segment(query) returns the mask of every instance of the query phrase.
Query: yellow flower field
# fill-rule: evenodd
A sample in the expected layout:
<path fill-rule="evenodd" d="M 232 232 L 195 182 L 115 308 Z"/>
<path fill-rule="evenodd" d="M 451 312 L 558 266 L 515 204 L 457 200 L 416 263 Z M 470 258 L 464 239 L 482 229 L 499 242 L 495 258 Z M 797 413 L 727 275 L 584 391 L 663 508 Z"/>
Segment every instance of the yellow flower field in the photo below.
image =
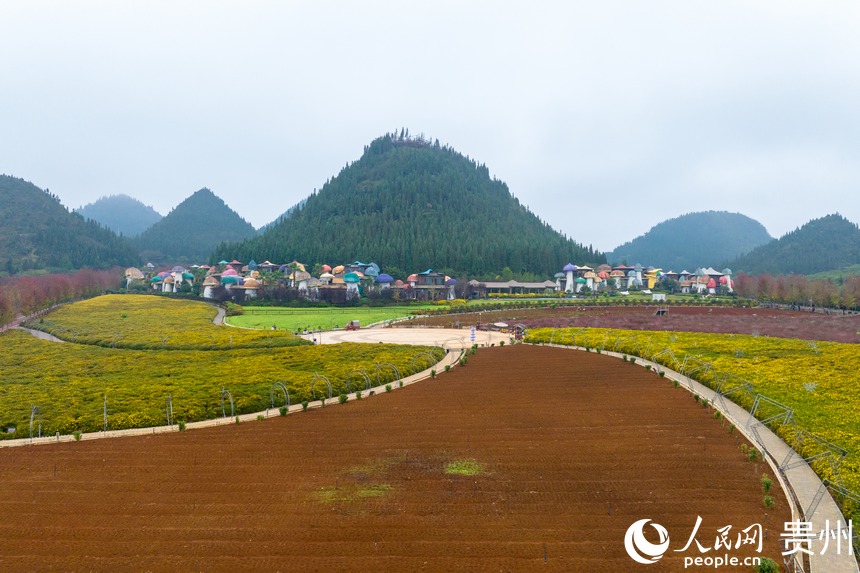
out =
<path fill-rule="evenodd" d="M 390 367 L 376 368 L 379 362 L 393 363 L 403 376 L 413 373 L 413 360 L 418 354 L 430 352 L 441 359 L 441 349 L 431 347 L 351 344 L 240 349 L 219 351 L 199 350 L 135 350 L 80 344 L 42 341 L 19 329 L 0 334 L 0 432 L 13 427 L 14 433 L 3 433 L 4 438 L 29 436 L 29 419 L 32 406 L 40 407 L 43 434 L 99 431 L 103 425 L 103 398 L 107 395 L 109 429 L 165 425 L 167 395 L 171 394 L 176 420 L 193 421 L 222 416 L 220 401 L 222 385 L 233 395 L 237 414 L 258 411 L 271 406 L 270 391 L 274 382 L 283 382 L 289 391 L 292 403 L 312 399 L 311 386 L 315 373 L 326 376 L 332 384 L 335 395 L 346 391 L 346 381 L 352 370 L 364 370 L 373 382 L 389 383 L 396 377 Z M 429 367 L 429 358 L 414 359 L 416 371 Z M 355 372 L 349 379 L 355 390 L 365 379 Z M 316 398 L 325 393 L 324 381 L 316 383 Z M 277 391 L 276 406 L 284 405 L 283 392 Z"/>
<path fill-rule="evenodd" d="M 679 362 L 688 355 L 712 366 L 716 373 L 693 377 L 710 386 L 727 374 L 734 375 L 733 381 L 744 380 L 752 384 L 755 393 L 760 393 L 793 409 L 798 426 L 848 451 L 848 455 L 840 469 L 847 488 L 860 493 L 860 393 L 857 386 L 857 374 L 860 369 L 860 345 L 743 335 L 599 329 L 545 329 L 531 329 L 525 341 L 533 343 L 554 343 L 601 348 L 649 358 L 669 348 Z M 821 477 L 832 478 L 829 464 L 819 463 L 814 466 Z M 748 410 L 753 404 L 753 396 L 731 396 Z M 673 369 L 678 369 L 667 353 L 658 357 L 657 361 Z M 790 427 L 777 429 L 786 441 L 793 443 Z"/>
<path fill-rule="evenodd" d="M 309 344 L 286 331 L 267 331 L 240 329 L 212 323 L 218 309 L 207 303 L 156 296 L 123 294 L 101 296 L 62 307 L 37 320 L 31 321 L 27 326 L 50 333 L 63 340 L 108 347 L 138 349 L 168 349 L 201 350 L 274 347 Z"/>

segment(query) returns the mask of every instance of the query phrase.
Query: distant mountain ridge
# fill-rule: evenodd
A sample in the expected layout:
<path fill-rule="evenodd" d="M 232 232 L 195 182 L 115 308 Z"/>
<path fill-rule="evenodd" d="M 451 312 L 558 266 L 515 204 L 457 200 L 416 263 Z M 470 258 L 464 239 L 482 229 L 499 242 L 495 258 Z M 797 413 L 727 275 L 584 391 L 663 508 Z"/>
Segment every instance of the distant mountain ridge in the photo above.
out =
<path fill-rule="evenodd" d="M 162 216 L 151 207 L 145 205 L 138 200 L 124 194 L 102 197 L 98 200 L 75 210 L 85 218 L 94 220 L 117 233 L 129 237 L 135 237 L 163 218 Z"/>
<path fill-rule="evenodd" d="M 554 230 L 521 204 L 501 181 L 491 178 L 486 167 L 439 143 L 410 138 L 402 132 L 400 136 L 389 134 L 376 139 L 366 147 L 361 158 L 346 167 L 318 191 L 307 198 L 305 204 L 258 236 L 241 243 L 222 245 L 213 253 L 212 260 L 224 259 L 285 261 L 294 259 L 311 264 L 362 260 L 375 261 L 385 269 L 398 269 L 408 273 L 431 268 L 472 275 L 497 273 L 507 267 L 515 273 L 532 273 L 551 276 L 569 262 L 602 263 L 605 257 Z"/>
<path fill-rule="evenodd" d="M 707 211 L 690 213 L 661 222 L 650 229 L 647 233 L 621 245 L 606 255 L 612 263 L 643 264 L 679 271 L 715 264 L 732 259 L 772 240 L 766 229 L 760 222 L 741 214 L 722 211 Z"/>
<path fill-rule="evenodd" d="M 144 259 L 159 262 L 201 262 L 207 259 L 215 248 L 222 242 L 240 241 L 256 234 L 255 228 L 230 208 L 207 187 L 197 191 L 174 208 L 169 214 L 146 230 L 134 241 Z"/>
<path fill-rule="evenodd" d="M 860 263 L 860 227 L 837 213 L 811 221 L 779 238 L 759 247 L 728 263 L 732 271 L 753 274 L 814 274 Z"/>
<path fill-rule="evenodd" d="M 9 274 L 33 270 L 71 270 L 85 267 L 104 268 L 120 265 L 127 266 L 138 263 L 138 256 L 129 242 L 96 222 L 86 220 L 78 214 L 71 212 L 52 194 L 23 179 L 0 174 L 0 270 Z"/>

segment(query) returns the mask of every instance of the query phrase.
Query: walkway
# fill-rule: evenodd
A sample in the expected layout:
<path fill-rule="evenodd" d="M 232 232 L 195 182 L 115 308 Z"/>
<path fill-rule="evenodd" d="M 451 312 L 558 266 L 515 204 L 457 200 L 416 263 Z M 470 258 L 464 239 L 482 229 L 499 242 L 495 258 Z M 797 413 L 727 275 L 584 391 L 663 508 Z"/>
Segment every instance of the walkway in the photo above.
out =
<path fill-rule="evenodd" d="M 81 439 L 86 440 L 132 436 L 149 435 L 174 432 L 178 432 L 178 426 L 175 425 L 96 432 L 82 434 Z M 413 384 L 431 377 L 431 370 L 442 371 L 446 365 L 455 366 L 462 355 L 461 347 L 456 347 L 450 344 L 446 347 L 450 351 L 436 364 L 425 370 L 401 379 L 403 387 Z M 5 440 L 0 440 L 0 448 L 75 441 L 71 434 L 48 437 Z M 186 423 L 186 430 L 198 429 L 224 425 L 229 425 L 237 423 L 235 417 L 224 417 L 213 419 Z M 239 415 L 240 422 L 247 422 L 256 421 L 260 415 L 264 418 L 280 416 L 279 407 L 274 407 L 263 411 Z M 363 399 L 376 393 L 385 392 L 385 384 L 368 390 L 361 390 Z M 291 405 L 288 409 L 289 414 L 303 411 L 300 403 Z M 339 399 L 337 395 L 323 401 L 326 406 L 337 404 Z M 322 400 L 316 400 L 309 404 L 308 409 L 323 407 Z M 392 392 L 402 386 L 398 382 L 391 382 Z M 354 400 L 357 396 L 355 392 L 348 394 L 350 400 Z M 438 329 L 420 329 L 424 330 L 433 330 L 438 333 Z M 425 342 L 414 342 L 413 344 L 425 344 Z"/>

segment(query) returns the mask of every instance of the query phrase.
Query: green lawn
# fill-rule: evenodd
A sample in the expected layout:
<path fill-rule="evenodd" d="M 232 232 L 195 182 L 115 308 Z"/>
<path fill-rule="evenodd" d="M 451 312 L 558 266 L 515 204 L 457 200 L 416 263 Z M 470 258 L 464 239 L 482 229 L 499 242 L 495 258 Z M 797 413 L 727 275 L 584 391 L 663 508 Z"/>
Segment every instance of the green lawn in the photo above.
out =
<path fill-rule="evenodd" d="M 350 320 L 359 320 L 363 327 L 379 322 L 408 316 L 426 309 L 439 308 L 438 306 L 427 305 L 422 306 L 359 307 L 349 308 L 314 308 L 310 309 L 279 307 L 245 307 L 243 315 L 228 317 L 227 322 L 233 326 L 258 329 L 271 329 L 273 325 L 278 329 L 294 332 L 308 330 L 330 330 L 344 327 Z"/>

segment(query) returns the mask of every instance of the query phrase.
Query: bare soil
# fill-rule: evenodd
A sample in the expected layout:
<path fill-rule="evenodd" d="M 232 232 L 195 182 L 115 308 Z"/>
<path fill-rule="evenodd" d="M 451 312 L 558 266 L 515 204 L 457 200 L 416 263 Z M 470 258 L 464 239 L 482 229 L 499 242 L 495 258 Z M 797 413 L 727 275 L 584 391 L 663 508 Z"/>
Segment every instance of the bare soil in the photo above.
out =
<path fill-rule="evenodd" d="M 388 394 L 268 420 L 172 434 L 0 449 L 0 571 L 153 571 L 322 571 L 683 571 L 682 556 L 702 556 L 695 548 L 680 554 L 699 515 L 704 519 L 696 539 L 711 548 L 720 527 L 732 525 L 731 536 L 755 522 L 765 526 L 764 556 L 779 557 L 778 536 L 790 515 L 787 501 L 774 480 L 775 508 L 764 510 L 759 480 L 767 465 L 748 461 L 740 452 L 741 439 L 681 389 L 645 369 L 606 356 L 554 348 L 519 346 L 479 350 L 466 366 Z M 626 555 L 622 540 L 631 523 L 647 517 L 668 528 L 671 550 L 656 565 L 637 565 Z M 733 555 L 757 555 L 748 549 Z"/>
<path fill-rule="evenodd" d="M 503 322 L 511 324 L 520 323 L 532 328 L 545 327 L 587 327 L 666 331 L 745 334 L 808 340 L 854 343 L 860 342 L 860 315 L 827 314 L 764 308 L 716 307 L 683 307 L 669 306 L 667 315 L 656 315 L 656 306 L 608 306 L 604 307 L 576 307 L 502 310 L 461 315 L 446 315 L 417 319 L 409 324 L 452 327 L 472 325 L 479 321 L 484 323 Z"/>

